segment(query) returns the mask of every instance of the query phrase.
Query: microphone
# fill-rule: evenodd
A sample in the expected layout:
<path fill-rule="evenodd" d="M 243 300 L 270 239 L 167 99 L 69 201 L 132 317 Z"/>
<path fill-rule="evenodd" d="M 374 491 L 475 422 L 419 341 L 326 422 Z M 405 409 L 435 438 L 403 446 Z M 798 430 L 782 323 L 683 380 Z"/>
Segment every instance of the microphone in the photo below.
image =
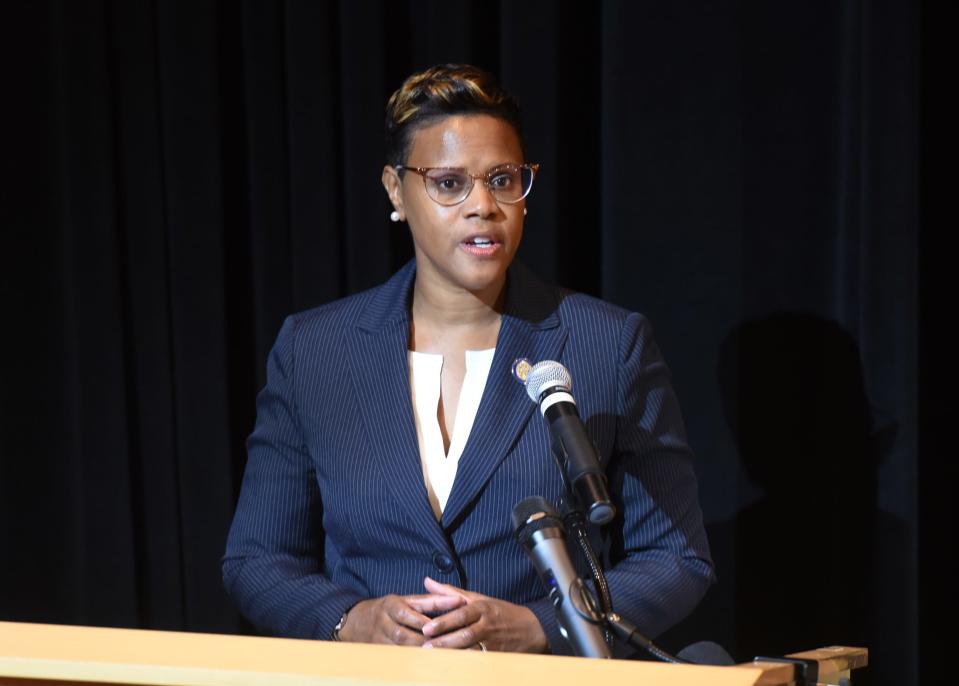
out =
<path fill-rule="evenodd" d="M 541 579 L 548 589 L 548 595 L 554 606 L 562 635 L 570 644 L 575 654 L 582 657 L 611 658 L 611 653 L 600 628 L 585 617 L 595 616 L 595 612 L 587 604 L 586 595 L 588 591 L 576 573 L 566 547 L 565 530 L 558 514 L 549 502 L 539 496 L 532 496 L 525 499 L 515 506 L 512 513 L 514 532 L 518 541 L 530 557 Z"/>
<path fill-rule="evenodd" d="M 596 451 L 577 412 L 574 398 L 571 394 L 572 380 L 568 371 L 560 362 L 545 360 L 534 364 L 526 376 L 525 387 L 530 398 L 539 405 L 542 415 L 547 421 L 552 440 L 551 446 L 569 490 L 575 495 L 586 512 L 587 518 L 594 525 L 608 524 L 615 515 L 616 510 L 609 497 L 606 478 L 601 468 Z"/>

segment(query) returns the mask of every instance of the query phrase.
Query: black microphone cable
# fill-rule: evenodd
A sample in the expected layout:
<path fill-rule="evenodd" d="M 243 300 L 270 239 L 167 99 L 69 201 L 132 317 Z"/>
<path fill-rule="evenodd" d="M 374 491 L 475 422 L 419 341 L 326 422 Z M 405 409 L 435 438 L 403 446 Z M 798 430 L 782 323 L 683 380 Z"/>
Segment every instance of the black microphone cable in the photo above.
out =
<path fill-rule="evenodd" d="M 694 664 L 688 660 L 675 656 L 659 647 L 648 637 L 640 631 L 636 625 L 629 620 L 612 611 L 605 613 L 601 611 L 597 607 L 595 599 L 584 584 L 578 584 L 577 588 L 580 595 L 580 603 L 573 602 L 572 606 L 584 620 L 604 627 L 624 643 L 643 650 L 661 661 L 676 664 Z"/>

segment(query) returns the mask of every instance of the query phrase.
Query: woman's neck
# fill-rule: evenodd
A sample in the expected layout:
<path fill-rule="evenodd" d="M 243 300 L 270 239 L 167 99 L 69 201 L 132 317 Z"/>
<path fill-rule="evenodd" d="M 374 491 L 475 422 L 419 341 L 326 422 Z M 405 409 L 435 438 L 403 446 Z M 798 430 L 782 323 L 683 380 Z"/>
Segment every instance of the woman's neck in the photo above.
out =
<path fill-rule="evenodd" d="M 476 293 L 464 290 L 438 287 L 422 283 L 418 277 L 414 284 L 412 308 L 411 349 L 425 352 L 446 347 L 451 343 L 456 347 L 467 349 L 483 349 L 495 347 L 505 296 L 505 281 L 497 288 L 484 293 Z"/>

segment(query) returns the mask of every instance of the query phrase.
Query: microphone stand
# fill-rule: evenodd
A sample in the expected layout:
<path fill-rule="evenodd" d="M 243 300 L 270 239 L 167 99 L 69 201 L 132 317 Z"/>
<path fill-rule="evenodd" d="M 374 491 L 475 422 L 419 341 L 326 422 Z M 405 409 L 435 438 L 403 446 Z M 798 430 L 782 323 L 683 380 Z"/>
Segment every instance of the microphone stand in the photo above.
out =
<path fill-rule="evenodd" d="M 602 615 L 606 615 L 613 612 L 611 595 L 609 589 L 601 563 L 592 546 L 588 536 L 584 510 L 567 487 L 566 494 L 559 502 L 559 508 L 564 524 L 573 535 L 588 566 L 599 598 Z M 613 635 L 609 627 L 604 627 L 606 641 L 612 648 L 613 642 Z M 590 595 L 589 600 L 584 600 L 587 607 L 592 608 L 595 603 Z M 588 591 L 584 589 L 584 595 L 588 596 Z"/>
<path fill-rule="evenodd" d="M 640 632 L 635 624 L 613 611 L 611 595 L 601 564 L 588 536 L 584 511 L 567 485 L 565 489 L 566 495 L 560 500 L 559 507 L 564 524 L 573 534 L 588 565 L 599 599 L 599 608 L 595 598 L 583 583 L 577 584 L 580 596 L 580 603 L 573 603 L 574 608 L 586 620 L 603 627 L 606 642 L 612 647 L 614 636 L 626 644 L 644 651 L 662 661 L 677 664 L 689 664 L 687 660 L 674 656 L 655 645 L 652 640 Z"/>

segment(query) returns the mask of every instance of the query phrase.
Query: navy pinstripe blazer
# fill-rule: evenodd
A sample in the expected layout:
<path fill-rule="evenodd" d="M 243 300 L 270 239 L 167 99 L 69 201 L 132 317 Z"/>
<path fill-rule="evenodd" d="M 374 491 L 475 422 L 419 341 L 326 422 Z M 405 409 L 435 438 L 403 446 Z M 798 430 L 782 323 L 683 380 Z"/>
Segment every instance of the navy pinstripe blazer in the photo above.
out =
<path fill-rule="evenodd" d="M 486 388 L 441 521 L 437 521 L 427 499 L 412 409 L 407 356 L 410 298 L 416 263 L 411 262 L 382 286 L 286 319 L 268 361 L 268 381 L 257 400 L 257 422 L 248 442 L 248 462 L 223 564 L 225 585 L 243 614 L 260 628 L 283 636 L 327 638 L 344 611 L 360 600 L 390 594 L 422 593 L 425 576 L 528 606 L 541 621 L 554 652 L 569 653 L 544 590 L 528 558 L 513 537 L 510 517 L 513 506 L 528 495 L 541 495 L 555 502 L 562 493 L 561 477 L 550 452 L 547 427 L 510 368 L 516 358 L 559 360 L 571 371 L 578 408 L 600 452 L 621 515 L 607 529 L 608 579 L 615 608 L 653 636 L 685 616 L 700 601 L 713 575 L 682 418 L 666 370 L 644 318 L 598 300 L 546 286 L 518 264 L 510 268 L 505 311 Z"/>

